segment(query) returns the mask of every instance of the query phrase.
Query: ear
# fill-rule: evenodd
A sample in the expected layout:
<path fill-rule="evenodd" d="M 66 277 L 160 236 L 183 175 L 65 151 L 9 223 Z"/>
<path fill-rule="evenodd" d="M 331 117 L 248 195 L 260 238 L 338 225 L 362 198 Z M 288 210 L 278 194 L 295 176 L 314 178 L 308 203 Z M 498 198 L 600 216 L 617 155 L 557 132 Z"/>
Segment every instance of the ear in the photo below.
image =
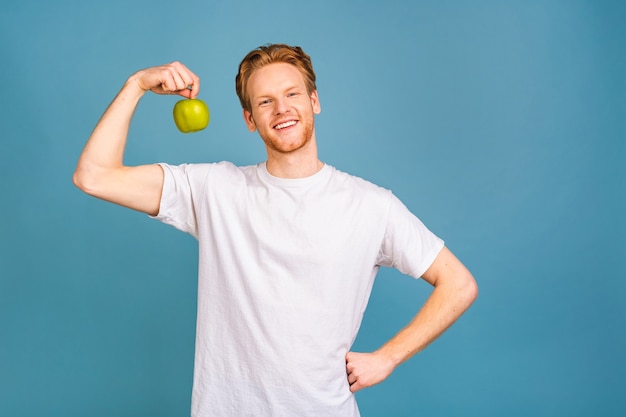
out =
<path fill-rule="evenodd" d="M 321 112 L 321 106 L 317 90 L 315 90 L 311 93 L 310 97 L 313 110 L 314 114 L 320 114 Z"/>
<path fill-rule="evenodd" d="M 250 132 L 254 132 L 256 129 L 256 125 L 253 118 L 252 113 L 244 109 L 243 110 L 243 117 L 247 127 Z"/>

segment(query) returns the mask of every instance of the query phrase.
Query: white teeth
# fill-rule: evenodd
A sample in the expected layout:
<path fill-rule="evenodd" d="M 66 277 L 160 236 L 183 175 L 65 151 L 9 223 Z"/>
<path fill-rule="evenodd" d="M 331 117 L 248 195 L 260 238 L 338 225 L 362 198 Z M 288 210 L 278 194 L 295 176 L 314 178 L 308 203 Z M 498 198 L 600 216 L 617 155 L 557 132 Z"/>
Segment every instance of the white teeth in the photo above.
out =
<path fill-rule="evenodd" d="M 282 123 L 275 126 L 275 129 L 279 130 L 287 127 L 292 126 L 296 124 L 296 121 L 287 121 L 289 122 Z"/>

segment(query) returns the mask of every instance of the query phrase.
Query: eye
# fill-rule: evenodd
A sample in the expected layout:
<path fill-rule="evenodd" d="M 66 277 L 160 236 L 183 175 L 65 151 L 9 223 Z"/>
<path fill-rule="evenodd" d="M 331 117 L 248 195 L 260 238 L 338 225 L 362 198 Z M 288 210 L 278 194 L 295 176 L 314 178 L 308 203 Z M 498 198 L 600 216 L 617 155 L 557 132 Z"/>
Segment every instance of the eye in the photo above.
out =
<path fill-rule="evenodd" d="M 259 101 L 259 106 L 263 106 L 267 105 L 271 103 L 271 100 L 269 99 L 266 99 Z"/>

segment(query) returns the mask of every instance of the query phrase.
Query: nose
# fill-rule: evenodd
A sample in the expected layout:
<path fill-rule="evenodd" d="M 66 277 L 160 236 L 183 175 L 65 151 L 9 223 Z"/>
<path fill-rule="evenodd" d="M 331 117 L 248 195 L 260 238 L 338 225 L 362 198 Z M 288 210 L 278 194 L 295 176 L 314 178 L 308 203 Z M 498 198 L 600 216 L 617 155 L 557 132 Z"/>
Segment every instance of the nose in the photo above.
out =
<path fill-rule="evenodd" d="M 275 104 L 274 111 L 276 115 L 287 113 L 290 109 L 290 107 L 288 104 L 287 100 L 284 98 L 279 98 L 275 100 Z"/>

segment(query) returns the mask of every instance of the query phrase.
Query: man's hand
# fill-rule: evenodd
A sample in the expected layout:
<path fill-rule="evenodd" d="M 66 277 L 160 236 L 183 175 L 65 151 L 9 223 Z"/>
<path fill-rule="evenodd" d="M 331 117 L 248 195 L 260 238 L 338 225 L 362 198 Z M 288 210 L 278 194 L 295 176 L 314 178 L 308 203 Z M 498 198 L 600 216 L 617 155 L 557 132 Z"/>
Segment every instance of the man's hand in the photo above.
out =
<path fill-rule="evenodd" d="M 151 91 L 157 94 L 177 94 L 189 98 L 193 98 L 197 97 L 200 86 L 200 82 L 199 77 L 189 70 L 186 66 L 179 62 L 173 62 L 169 64 L 144 69 L 137 72 L 133 75 L 129 81 L 133 81 L 144 91 Z"/>
<path fill-rule="evenodd" d="M 350 385 L 350 391 L 354 393 L 362 389 L 378 384 L 387 378 L 394 370 L 395 366 L 389 358 L 378 351 L 371 353 L 348 352 L 346 356 L 346 368 L 348 381 Z"/>

